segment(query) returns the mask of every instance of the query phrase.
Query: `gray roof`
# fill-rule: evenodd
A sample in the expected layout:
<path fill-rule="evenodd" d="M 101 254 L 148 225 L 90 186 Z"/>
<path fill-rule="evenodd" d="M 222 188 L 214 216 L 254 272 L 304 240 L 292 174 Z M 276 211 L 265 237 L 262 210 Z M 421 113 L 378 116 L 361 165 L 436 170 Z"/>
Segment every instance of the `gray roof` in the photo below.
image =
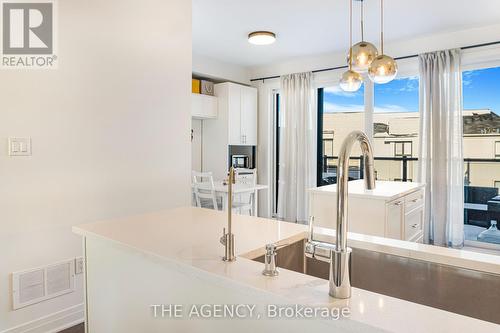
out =
<path fill-rule="evenodd" d="M 493 112 L 485 113 L 473 113 L 469 115 L 464 115 L 463 120 L 463 128 L 464 134 L 487 134 L 496 133 L 500 134 L 500 116 Z"/>
<path fill-rule="evenodd" d="M 463 133 L 466 135 L 496 134 L 500 134 L 500 116 L 494 112 L 489 110 L 479 110 L 476 112 L 471 110 L 464 112 L 463 120 Z M 374 122 L 374 134 L 379 134 L 390 133 L 389 124 L 377 122 Z"/>

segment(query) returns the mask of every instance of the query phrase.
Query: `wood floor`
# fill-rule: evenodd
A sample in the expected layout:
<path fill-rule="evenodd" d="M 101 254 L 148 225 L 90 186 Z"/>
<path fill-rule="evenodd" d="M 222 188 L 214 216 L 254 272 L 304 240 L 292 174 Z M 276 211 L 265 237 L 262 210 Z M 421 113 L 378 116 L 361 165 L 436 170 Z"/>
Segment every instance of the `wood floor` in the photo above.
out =
<path fill-rule="evenodd" d="M 60 332 L 61 333 L 83 333 L 85 332 L 84 328 L 84 324 L 82 322 L 81 324 L 71 327 Z"/>

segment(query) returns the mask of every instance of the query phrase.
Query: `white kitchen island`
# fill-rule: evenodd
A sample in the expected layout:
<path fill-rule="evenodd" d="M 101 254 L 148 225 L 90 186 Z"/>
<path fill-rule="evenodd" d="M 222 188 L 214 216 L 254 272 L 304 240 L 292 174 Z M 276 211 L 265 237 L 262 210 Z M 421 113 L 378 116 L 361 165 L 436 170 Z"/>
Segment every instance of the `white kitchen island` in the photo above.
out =
<path fill-rule="evenodd" d="M 263 264 L 252 260 L 264 253 L 264 244 L 274 242 L 281 244 L 299 242 L 308 236 L 306 226 L 247 216 L 235 216 L 233 223 L 237 261 L 229 263 L 220 260 L 224 250 L 218 240 L 226 223 L 225 212 L 190 207 L 101 222 L 74 227 L 74 232 L 83 236 L 86 262 L 86 288 L 88 333 L 113 332 L 260 332 L 383 332 L 498 332 L 499 325 L 355 288 L 351 300 L 335 300 L 328 295 L 328 281 L 303 274 L 283 269 L 278 277 L 266 277 L 262 275 Z M 333 309 L 349 309 L 350 317 L 338 319 L 268 319 L 264 311 L 250 319 L 187 319 L 188 310 L 192 304 L 254 304 L 261 312 L 269 304 L 296 304 L 321 306 Z M 493 274 L 500 274 L 500 259 L 493 256 L 442 249 L 437 251 L 426 245 L 353 234 L 349 234 L 350 246 L 409 257 L 416 256 L 435 262 L 445 261 L 458 267 L 478 269 Z M 168 305 L 175 304 L 183 306 L 182 319 L 154 317 L 152 305 Z M 330 230 L 317 230 L 318 237 L 331 238 Z"/>
<path fill-rule="evenodd" d="M 415 242 L 422 242 L 425 228 L 424 222 L 425 184 L 410 182 L 378 181 L 374 190 L 365 190 L 364 179 L 348 181 L 349 203 L 348 209 L 350 225 L 348 230 L 359 233 Z M 336 206 L 337 184 L 309 189 L 309 214 L 314 217 L 314 225 L 329 228 L 336 228 Z"/>

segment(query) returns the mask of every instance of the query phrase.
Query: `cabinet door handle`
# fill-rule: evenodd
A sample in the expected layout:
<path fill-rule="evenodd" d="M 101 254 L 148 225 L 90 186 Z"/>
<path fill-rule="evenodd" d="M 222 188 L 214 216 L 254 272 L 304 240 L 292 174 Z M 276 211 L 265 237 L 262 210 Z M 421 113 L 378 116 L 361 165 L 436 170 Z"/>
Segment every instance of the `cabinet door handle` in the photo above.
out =
<path fill-rule="evenodd" d="M 413 228 L 416 229 L 419 225 L 420 224 L 416 223 L 410 226 Z"/>

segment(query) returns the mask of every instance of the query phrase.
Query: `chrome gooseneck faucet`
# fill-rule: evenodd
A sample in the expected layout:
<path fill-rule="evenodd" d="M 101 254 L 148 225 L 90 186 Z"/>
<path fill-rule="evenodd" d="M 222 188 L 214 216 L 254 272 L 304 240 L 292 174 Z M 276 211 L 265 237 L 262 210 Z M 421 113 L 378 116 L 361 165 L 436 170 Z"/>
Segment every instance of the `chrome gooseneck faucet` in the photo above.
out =
<path fill-rule="evenodd" d="M 306 256 L 331 263 L 330 264 L 329 283 L 329 294 L 336 298 L 345 299 L 351 297 L 351 284 L 350 280 L 351 268 L 351 257 L 352 249 L 347 246 L 348 218 L 348 186 L 349 160 L 352 148 L 355 142 L 360 143 L 363 156 L 365 188 L 371 190 L 375 188 L 375 179 L 373 151 L 369 140 L 365 133 L 358 131 L 352 131 L 346 138 L 342 144 L 339 155 L 337 171 L 337 203 L 336 240 L 335 246 L 328 243 L 313 241 L 312 218 L 311 220 L 309 240 L 306 245 Z"/>
<path fill-rule="evenodd" d="M 227 209 L 228 215 L 228 221 L 227 234 L 226 232 L 226 228 L 223 228 L 223 234 L 220 240 L 221 244 L 225 246 L 225 253 L 222 259 L 224 261 L 228 261 L 230 262 L 235 260 L 236 258 L 234 254 L 234 235 L 232 232 L 232 202 L 233 200 L 232 185 L 235 184 L 235 173 L 234 168 L 232 165 L 229 171 L 228 184 L 228 205 Z"/>

